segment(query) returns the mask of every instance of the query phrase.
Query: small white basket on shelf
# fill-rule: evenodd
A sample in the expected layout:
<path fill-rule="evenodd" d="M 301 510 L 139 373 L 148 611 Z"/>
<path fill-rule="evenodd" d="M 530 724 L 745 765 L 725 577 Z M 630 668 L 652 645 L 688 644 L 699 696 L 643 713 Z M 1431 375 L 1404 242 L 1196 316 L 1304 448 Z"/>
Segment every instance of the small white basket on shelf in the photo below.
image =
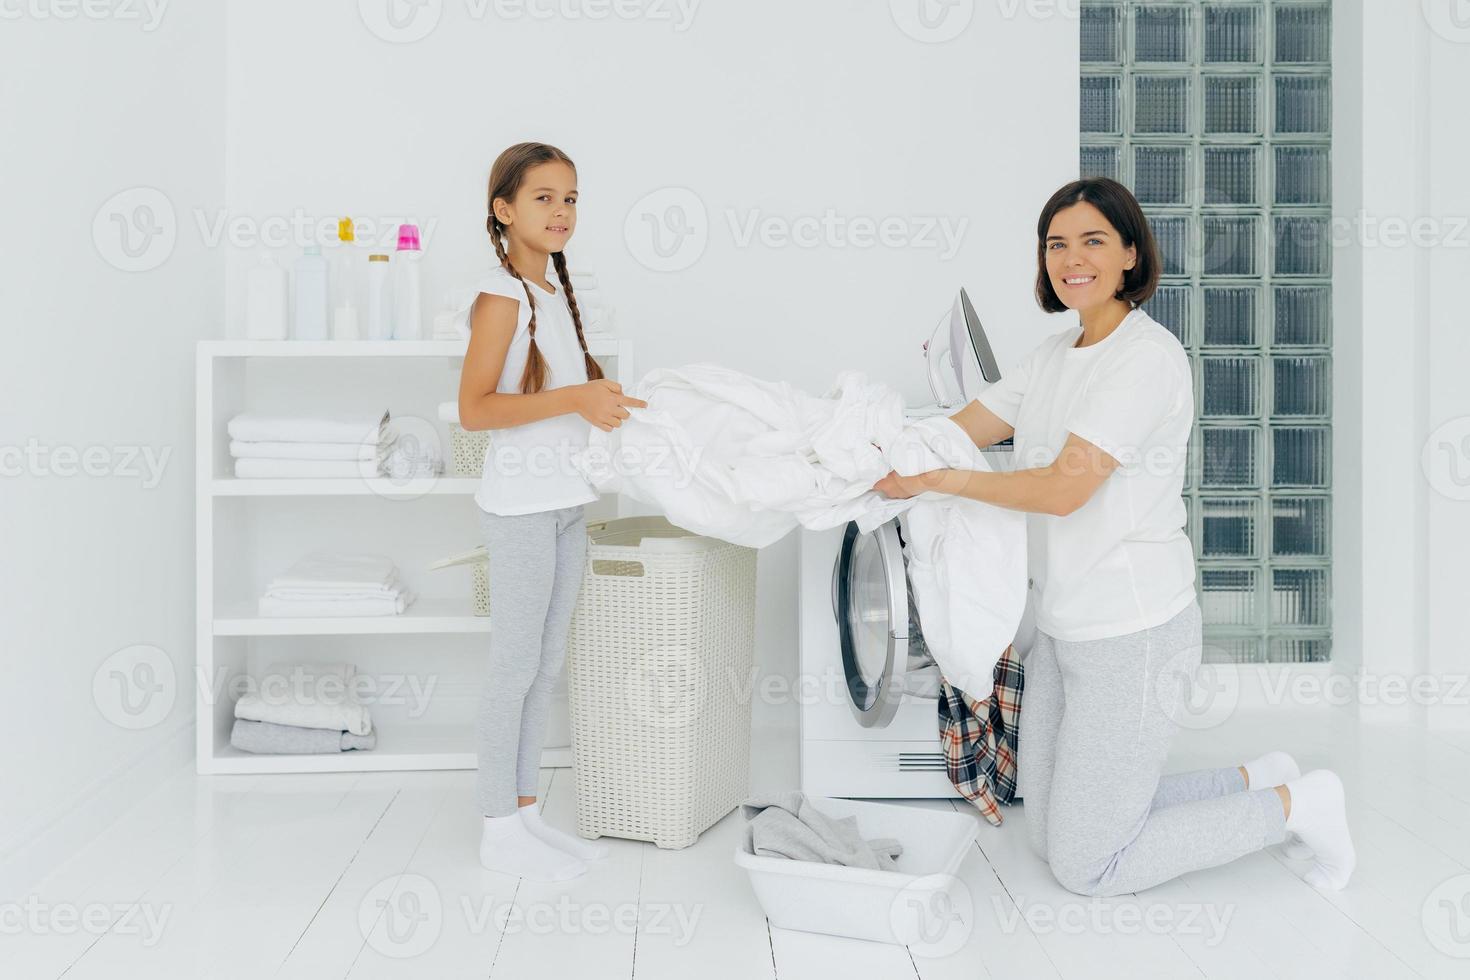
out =
<path fill-rule="evenodd" d="M 489 616 L 488 549 L 482 545 L 468 552 L 440 560 L 430 565 L 431 570 L 460 565 L 470 565 L 472 574 L 473 610 L 475 616 Z"/>
<path fill-rule="evenodd" d="M 457 401 L 445 401 L 438 405 L 437 413 L 440 421 L 447 425 L 450 436 L 450 463 L 453 474 L 460 477 L 480 477 L 483 472 L 484 463 L 490 441 L 490 430 L 469 431 L 463 428 L 459 419 Z"/>
<path fill-rule="evenodd" d="M 749 679 L 753 661 L 756 572 L 756 550 L 683 531 L 661 517 L 633 517 L 588 524 L 588 557 L 568 641 L 568 689 L 572 722 L 578 834 L 590 838 L 606 835 L 653 842 L 661 848 L 683 848 L 748 797 L 750 722 Z"/>
<path fill-rule="evenodd" d="M 462 477 L 480 477 L 483 471 L 484 462 L 490 439 L 490 430 L 469 431 L 464 429 L 455 421 L 448 423 L 450 433 L 452 466 L 454 475 Z"/>

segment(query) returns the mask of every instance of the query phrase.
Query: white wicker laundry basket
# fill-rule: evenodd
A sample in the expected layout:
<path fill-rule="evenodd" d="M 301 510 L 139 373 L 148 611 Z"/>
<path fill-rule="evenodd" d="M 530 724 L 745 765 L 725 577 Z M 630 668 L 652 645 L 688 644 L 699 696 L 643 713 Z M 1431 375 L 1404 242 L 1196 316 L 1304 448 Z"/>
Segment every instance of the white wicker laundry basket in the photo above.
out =
<path fill-rule="evenodd" d="M 661 848 L 683 848 L 748 797 L 751 669 L 753 664 L 756 551 L 684 531 L 660 517 L 636 517 L 589 524 L 589 555 L 568 642 L 568 686 L 572 723 L 578 834 L 591 838 L 605 835 L 651 841 Z"/>

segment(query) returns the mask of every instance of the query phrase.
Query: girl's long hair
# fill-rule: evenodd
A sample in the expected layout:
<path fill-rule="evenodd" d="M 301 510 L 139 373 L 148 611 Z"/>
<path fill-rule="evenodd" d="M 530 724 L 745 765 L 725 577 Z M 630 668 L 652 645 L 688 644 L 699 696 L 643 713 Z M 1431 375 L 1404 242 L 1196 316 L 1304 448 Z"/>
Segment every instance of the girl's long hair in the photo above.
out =
<path fill-rule="evenodd" d="M 547 381 L 548 368 L 536 342 L 536 300 L 531 287 L 509 261 L 506 243 L 506 228 L 494 214 L 494 203 L 497 198 L 513 202 L 530 168 L 549 162 L 563 162 L 575 171 L 574 162 L 558 148 L 543 143 L 527 142 L 511 146 L 499 155 L 492 166 L 488 185 L 486 226 L 502 267 L 523 284 L 530 310 L 528 355 L 520 383 L 522 394 L 543 391 Z M 564 253 L 554 252 L 552 259 L 573 320 L 586 365 L 588 380 L 598 380 L 605 376 L 589 352 Z"/>

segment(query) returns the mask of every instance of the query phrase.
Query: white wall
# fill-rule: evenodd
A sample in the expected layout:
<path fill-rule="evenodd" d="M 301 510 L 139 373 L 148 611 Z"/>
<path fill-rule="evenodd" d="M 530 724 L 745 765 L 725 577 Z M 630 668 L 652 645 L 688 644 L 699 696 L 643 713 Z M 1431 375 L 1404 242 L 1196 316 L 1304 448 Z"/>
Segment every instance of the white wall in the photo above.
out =
<path fill-rule="evenodd" d="M 87 839 L 172 770 L 189 763 L 193 650 L 192 342 L 215 334 L 222 311 L 222 261 L 186 235 L 170 242 L 168 210 L 219 202 L 223 193 L 224 10 L 213 3 L 164 8 L 156 22 L 142 5 L 87 5 L 102 18 L 58 19 L 65 6 L 7 4 L 0 28 L 0 147 L 0 215 L 0 320 L 3 324 L 0 505 L 0 665 L 6 678 L 6 709 L 0 717 L 0 895 Z M 146 728 L 130 729 L 120 698 L 111 654 L 139 643 L 157 648 L 145 658 L 159 680 L 173 673 L 185 696 L 148 701 L 159 714 Z M 133 222 L 128 240 L 147 271 L 131 271 L 116 219 Z M 139 227 L 165 229 L 159 237 L 144 238 Z M 149 473 L 146 453 L 161 465 L 161 475 Z M 44 454 L 18 457 L 32 441 Z M 100 667 L 104 671 L 97 697 L 92 683 Z"/>
<path fill-rule="evenodd" d="M 1431 477 L 1425 517 L 1429 531 L 1425 557 L 1425 596 L 1419 607 L 1428 613 L 1425 635 L 1429 672 L 1453 679 L 1470 678 L 1470 553 L 1470 325 L 1467 321 L 1464 288 L 1470 277 L 1470 188 L 1465 185 L 1465 161 L 1470 158 L 1470 132 L 1461 96 L 1470 85 L 1470 23 L 1451 21 L 1447 15 L 1452 4 L 1441 4 L 1418 62 L 1426 71 L 1422 91 L 1428 97 L 1422 137 L 1424 213 L 1435 217 L 1447 246 L 1427 253 L 1418 286 L 1428 288 L 1424 310 L 1429 343 L 1423 355 L 1426 428 Z M 1470 728 L 1469 684 L 1459 692 L 1459 702 L 1431 706 L 1428 712 L 1431 726 Z"/>
<path fill-rule="evenodd" d="M 642 368 L 706 359 L 813 387 L 824 386 L 840 367 L 866 368 L 918 397 L 926 393 L 918 347 L 962 283 L 978 296 L 1003 360 L 1018 357 L 1051 324 L 1030 301 L 1032 227 L 1045 195 L 1076 173 L 1076 21 L 1059 15 L 1004 17 L 1001 5 L 979 4 L 965 32 L 946 44 L 921 44 L 897 28 L 887 4 L 791 4 L 770 0 L 698 3 L 687 30 L 659 20 L 584 19 L 476 16 L 473 0 L 445 0 L 435 29 L 415 43 L 388 44 L 365 27 L 353 4 L 304 4 L 268 0 L 230 8 L 227 202 L 232 215 L 249 222 L 302 212 L 317 217 L 415 215 L 432 228 L 426 275 L 431 302 L 493 260 L 483 231 L 485 180 L 493 156 L 515 140 L 545 139 L 566 149 L 580 165 L 581 225 L 570 250 L 574 262 L 597 272 L 619 307 L 620 331 L 637 339 Z M 845 219 L 897 218 L 922 237 L 926 217 L 969 224 L 953 256 L 926 247 L 741 247 L 730 227 L 755 215 L 788 221 L 830 210 Z M 707 246 L 696 262 L 679 272 L 652 272 L 624 236 L 625 217 L 641 197 L 664 188 L 688 188 L 708 212 Z M 254 256 L 242 249 L 231 256 L 232 298 Z"/>
<path fill-rule="evenodd" d="M 1338 113 L 1335 117 L 1338 220 L 1353 236 L 1335 252 L 1339 331 L 1336 351 L 1339 388 L 1339 443 L 1355 460 L 1339 457 L 1339 506 L 1338 561 L 1338 645 L 1355 644 L 1365 674 L 1431 685 L 1436 693 L 1424 698 L 1375 698 L 1361 709 L 1364 717 L 1424 721 L 1438 727 L 1470 727 L 1469 689 L 1460 685 L 1470 674 L 1470 613 L 1464 599 L 1470 592 L 1470 393 L 1470 346 L 1465 325 L 1463 285 L 1470 277 L 1470 192 L 1465 187 L 1463 161 L 1470 149 L 1461 96 L 1470 80 L 1470 29 L 1452 20 L 1453 3 L 1381 4 L 1359 1 L 1336 5 Z M 1341 629 L 1343 616 L 1361 621 L 1361 634 Z M 1361 439 L 1345 445 L 1340 434 L 1360 426 Z"/>
<path fill-rule="evenodd" d="M 1032 299 L 1035 219 L 1048 194 L 1077 173 L 1077 22 L 1047 3 L 973 4 L 973 20 L 952 40 L 926 44 L 900 29 L 888 2 L 795 4 L 769 0 L 698 3 L 686 30 L 664 20 L 513 16 L 522 5 L 449 0 L 423 8 L 427 35 L 396 44 L 371 31 L 356 5 L 259 0 L 232 5 L 228 33 L 227 198 L 230 217 L 248 234 L 299 214 L 330 223 L 342 213 L 384 225 L 413 214 L 427 232 L 425 290 L 432 303 L 494 260 L 484 233 L 485 181 L 494 155 L 513 142 L 535 138 L 558 144 L 577 161 L 582 202 L 571 262 L 595 272 L 618 310 L 618 333 L 634 338 L 637 371 L 707 359 L 820 392 L 840 369 L 859 368 L 894 385 L 915 403 L 929 400 L 919 348 L 963 284 L 975 298 L 1004 368 L 1062 324 L 1039 313 Z M 759 631 L 763 671 L 794 669 L 795 541 L 792 537 L 761 554 Z M 738 238 L 753 217 L 786 226 L 831 212 L 845 221 L 896 219 L 909 246 L 867 246 L 839 233 L 834 246 L 807 247 Z M 649 218 L 674 221 L 663 203 L 683 204 L 694 228 L 677 271 L 660 271 L 645 225 L 646 196 L 660 191 Z M 229 251 L 231 330 L 238 331 L 240 289 L 253 249 Z M 963 231 L 951 251 L 930 223 Z M 542 1 L 536 10 L 587 9 Z M 305 241 L 279 251 L 288 261 Z"/>

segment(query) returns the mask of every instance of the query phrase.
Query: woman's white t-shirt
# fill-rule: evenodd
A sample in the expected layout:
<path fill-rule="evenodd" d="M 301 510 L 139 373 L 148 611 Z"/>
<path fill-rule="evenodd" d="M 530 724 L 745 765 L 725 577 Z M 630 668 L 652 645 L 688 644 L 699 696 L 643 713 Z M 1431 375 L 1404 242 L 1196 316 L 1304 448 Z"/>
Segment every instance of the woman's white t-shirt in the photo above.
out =
<path fill-rule="evenodd" d="M 1036 595 L 1036 627 L 1050 636 L 1072 642 L 1124 635 L 1164 623 L 1195 600 L 1194 550 L 1182 527 L 1187 519 L 1182 493 L 1194 407 L 1192 375 L 1187 355 L 1176 337 L 1137 307 L 1102 341 L 1079 349 L 1080 323 L 1047 338 L 1010 373 L 980 393 L 977 400 L 1013 427 L 1015 469 L 1041 467 L 1053 462 L 1071 433 L 1099 447 L 1121 463 L 1085 504 L 1066 517 L 1028 513 L 1028 559 Z"/>
<path fill-rule="evenodd" d="M 574 453 L 587 448 L 591 424 L 575 412 L 511 427 L 491 430 L 476 502 L 486 512 L 506 516 L 541 512 L 593 502 L 599 497 L 596 491 L 571 461 Z M 587 382 L 586 364 L 569 307 L 559 285 L 550 293 L 533 283 L 524 284 L 499 266 L 479 280 L 472 296 L 482 293 L 508 297 L 519 302 L 516 324 L 496 390 L 501 393 L 518 393 L 530 346 L 528 288 L 536 298 L 536 344 L 549 369 L 545 390 Z M 468 319 L 474 308 L 473 301 L 463 315 Z"/>

